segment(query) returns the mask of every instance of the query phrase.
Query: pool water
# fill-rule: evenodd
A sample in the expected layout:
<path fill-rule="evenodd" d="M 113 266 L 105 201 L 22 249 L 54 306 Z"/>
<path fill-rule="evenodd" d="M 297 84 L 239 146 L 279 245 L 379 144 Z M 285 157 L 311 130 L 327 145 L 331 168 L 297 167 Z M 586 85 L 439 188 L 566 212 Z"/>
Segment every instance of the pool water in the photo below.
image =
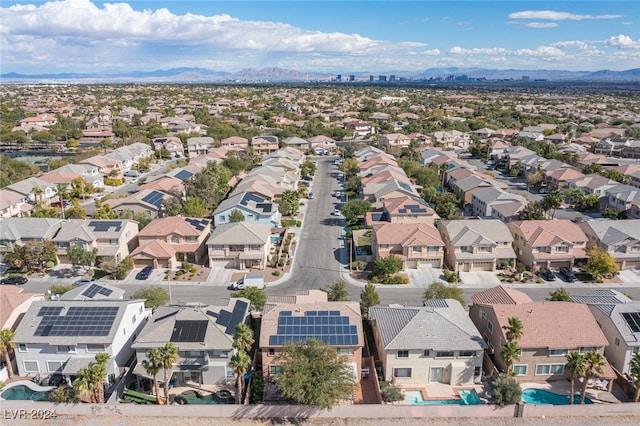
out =
<path fill-rule="evenodd" d="M 1 398 L 8 400 L 22 400 L 43 401 L 48 401 L 48 396 L 51 391 L 42 392 L 33 390 L 24 385 L 18 385 L 6 389 L 0 393 Z"/>
<path fill-rule="evenodd" d="M 460 399 L 447 399 L 427 400 L 423 399 L 421 391 L 406 391 L 406 396 L 410 405 L 481 405 L 482 403 L 475 389 L 463 390 L 459 391 Z"/>
<path fill-rule="evenodd" d="M 199 405 L 214 404 L 235 404 L 235 398 L 227 391 L 223 391 L 205 395 L 200 395 L 200 393 L 194 390 L 188 390 L 179 394 L 174 398 L 177 403 L 190 405 L 193 404 Z"/>
<path fill-rule="evenodd" d="M 530 404 L 549 405 L 569 405 L 569 395 L 561 395 L 541 389 L 529 388 L 522 391 L 522 398 L 524 402 Z M 574 395 L 574 404 L 580 404 L 580 395 Z M 585 404 L 591 404 L 594 402 L 590 399 L 585 397 Z"/>

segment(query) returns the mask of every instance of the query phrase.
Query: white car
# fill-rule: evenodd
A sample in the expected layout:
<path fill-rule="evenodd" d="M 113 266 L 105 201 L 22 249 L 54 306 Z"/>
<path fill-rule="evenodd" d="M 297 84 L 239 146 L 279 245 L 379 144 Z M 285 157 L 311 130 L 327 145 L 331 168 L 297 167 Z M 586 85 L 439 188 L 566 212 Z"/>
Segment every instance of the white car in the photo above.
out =
<path fill-rule="evenodd" d="M 105 197 L 106 194 L 102 193 L 97 193 L 94 198 L 94 199 L 99 200 Z"/>
<path fill-rule="evenodd" d="M 341 216 L 341 211 L 337 209 L 334 209 L 334 211 L 332 213 L 333 216 Z"/>

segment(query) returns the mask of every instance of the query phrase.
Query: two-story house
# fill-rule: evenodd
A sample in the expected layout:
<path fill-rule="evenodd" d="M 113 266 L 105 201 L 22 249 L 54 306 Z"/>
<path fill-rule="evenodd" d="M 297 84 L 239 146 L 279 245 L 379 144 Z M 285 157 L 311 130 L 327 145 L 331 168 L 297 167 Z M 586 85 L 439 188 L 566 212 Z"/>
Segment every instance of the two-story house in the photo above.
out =
<path fill-rule="evenodd" d="M 263 135 L 251 138 L 251 148 L 254 154 L 259 155 L 266 155 L 271 153 L 279 149 L 279 141 L 277 136 L 269 135 Z"/>
<path fill-rule="evenodd" d="M 617 220 L 603 219 L 586 221 L 579 224 L 582 229 L 588 238 L 588 244 L 597 246 L 608 252 L 613 257 L 620 270 L 631 269 L 640 269 L 640 219 Z"/>
<path fill-rule="evenodd" d="M 585 261 L 587 257 L 586 250 L 587 237 L 580 226 L 568 220 L 532 220 L 530 221 L 515 221 L 507 224 L 513 236 L 514 241 L 513 246 L 518 260 L 533 271 L 543 269 L 557 269 L 563 267 L 572 268 L 575 264 Z"/>
<path fill-rule="evenodd" d="M 414 197 L 405 196 L 394 198 L 388 198 L 383 201 L 381 210 L 367 213 L 366 218 L 366 222 L 370 225 L 377 222 L 399 223 L 410 224 L 425 223 L 433 225 L 440 217 L 423 199 Z"/>
<path fill-rule="evenodd" d="M 14 250 L 16 246 L 22 246 L 31 241 L 41 242 L 45 240 L 51 240 L 56 234 L 60 228 L 62 223 L 62 219 L 52 218 L 4 218 L 0 220 L 0 255 Z"/>
<path fill-rule="evenodd" d="M 207 260 L 206 241 L 211 231 L 211 220 L 207 219 L 176 216 L 170 216 L 162 218 L 155 219 L 138 233 L 138 247 L 130 253 L 137 267 L 144 267 L 148 266 L 173 269 L 183 261 L 195 264 L 204 264 Z"/>
<path fill-rule="evenodd" d="M 264 269 L 268 262 L 271 231 L 271 225 L 266 223 L 250 222 L 235 222 L 218 225 L 211 234 L 206 244 L 209 258 L 209 266 L 218 266 L 239 269 L 248 269 L 253 268 Z"/>
<path fill-rule="evenodd" d="M 403 260 L 403 269 L 425 267 L 442 268 L 444 254 L 444 243 L 438 231 L 434 225 L 426 223 L 409 224 L 405 223 L 386 223 L 382 222 L 373 225 L 371 240 L 371 246 L 374 259 L 395 255 Z"/>
<path fill-rule="evenodd" d="M 508 204 L 512 204 L 518 206 L 524 206 L 528 203 L 522 196 L 493 187 L 482 187 L 473 191 L 471 195 L 471 208 L 474 216 L 483 217 L 495 217 L 494 208 L 499 205 Z"/>
<path fill-rule="evenodd" d="M 437 226 L 445 244 L 445 264 L 450 270 L 459 272 L 482 271 L 494 271 L 499 267 L 513 264 L 516 256 L 512 246 L 513 238 L 505 222 L 493 219 L 480 220 L 454 220 L 440 222 Z"/>
<path fill-rule="evenodd" d="M 383 377 L 388 381 L 394 381 L 397 385 L 404 386 L 426 385 L 430 383 L 444 383 L 454 385 L 471 385 L 480 382 L 484 350 L 487 346 L 473 323 L 459 302 L 452 299 L 433 299 L 425 301 L 425 307 L 374 306 L 369 309 L 369 317 L 378 354 L 377 358 L 381 360 Z"/>
<path fill-rule="evenodd" d="M 243 192 L 229 197 L 221 202 L 213 213 L 214 226 L 231 222 L 231 214 L 237 210 L 242 214 L 244 222 L 254 222 L 267 223 L 275 227 L 280 226 L 281 215 L 277 204 L 257 195 L 247 192 Z"/>
<path fill-rule="evenodd" d="M 395 133 L 381 135 L 378 139 L 378 146 L 382 149 L 387 150 L 387 151 L 393 148 L 397 149 L 409 147 L 411 140 L 407 135 Z"/>
<path fill-rule="evenodd" d="M 569 302 L 533 302 L 525 293 L 499 285 L 476 294 L 472 296 L 473 305 L 469 308 L 469 316 L 487 343 L 489 357 L 496 367 L 503 371 L 507 367 L 500 355 L 502 348 L 507 341 L 505 327 L 509 327 L 509 318 L 517 318 L 522 324 L 522 335 L 517 341 L 517 345 L 521 349 L 519 357 L 511 367 L 511 373 L 518 382 L 543 382 L 549 380 L 567 380 L 569 375 L 565 368 L 567 354 L 573 351 L 583 353 L 594 351 L 603 354 L 608 342 L 587 305 Z M 610 391 L 615 374 L 607 363 L 599 377 L 608 381 Z"/>
<path fill-rule="evenodd" d="M 135 350 L 137 362 L 134 371 L 139 380 L 152 379 L 152 375 L 148 373 L 142 363 L 147 359 L 146 352 L 152 349 L 163 347 L 169 342 L 178 347 L 179 358 L 172 366 L 167 376 L 168 380 L 183 384 L 219 384 L 234 383 L 234 374 L 229 362 L 235 351 L 232 346 L 236 325 L 248 323 L 249 301 L 241 298 L 231 298 L 226 306 L 203 305 L 199 303 L 180 305 L 160 306 L 154 313 L 131 346 Z M 165 376 L 161 374 L 157 377 L 162 383 Z"/>
<path fill-rule="evenodd" d="M 241 151 L 245 150 L 249 148 L 249 143 L 248 139 L 238 136 L 232 136 L 221 140 L 221 146 L 234 151 Z"/>

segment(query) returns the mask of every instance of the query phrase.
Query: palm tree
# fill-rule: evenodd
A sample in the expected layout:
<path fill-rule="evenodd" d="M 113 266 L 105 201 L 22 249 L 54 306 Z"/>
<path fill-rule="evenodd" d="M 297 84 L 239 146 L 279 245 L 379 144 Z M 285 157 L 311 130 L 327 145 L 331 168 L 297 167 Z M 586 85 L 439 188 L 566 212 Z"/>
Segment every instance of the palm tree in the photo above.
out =
<path fill-rule="evenodd" d="M 160 352 L 160 361 L 163 367 L 164 381 L 164 394 L 165 404 L 168 404 L 169 400 L 169 382 L 168 371 L 179 358 L 179 353 L 178 349 L 174 344 L 169 342 L 164 345 L 166 346 L 159 348 Z"/>
<path fill-rule="evenodd" d="M 0 351 L 4 358 L 5 363 L 7 367 L 8 377 L 11 378 L 14 376 L 12 365 L 10 358 L 10 353 L 16 345 L 13 339 L 15 338 L 15 334 L 13 330 L 6 328 L 0 329 Z"/>
<path fill-rule="evenodd" d="M 237 389 L 236 400 L 238 404 L 240 404 L 242 395 L 243 387 L 244 375 L 247 369 L 251 362 L 249 355 L 245 351 L 239 350 L 232 356 L 229 362 L 229 366 L 232 367 L 237 377 Z"/>
<path fill-rule="evenodd" d="M 60 209 L 61 213 L 61 218 L 65 220 L 65 213 L 64 198 L 69 196 L 68 189 L 66 185 L 61 184 L 57 184 L 56 187 L 56 192 L 58 196 Z"/>
<path fill-rule="evenodd" d="M 94 386 L 90 369 L 90 366 L 78 370 L 76 379 L 74 380 L 73 385 L 74 389 L 77 394 L 81 396 L 87 393 L 89 393 L 91 403 L 95 403 Z"/>
<path fill-rule="evenodd" d="M 95 357 L 96 363 L 91 367 L 96 379 L 96 389 L 97 393 L 96 398 L 98 403 L 104 403 L 104 381 L 107 376 L 107 364 L 111 358 L 108 353 L 98 353 Z"/>
<path fill-rule="evenodd" d="M 163 367 L 162 363 L 160 359 L 161 355 L 160 348 L 153 348 L 146 352 L 146 359 L 142 361 L 142 365 L 145 369 L 147 373 L 151 374 L 153 378 L 154 390 L 154 394 L 159 401 L 159 385 L 157 376 L 159 371 Z"/>
<path fill-rule="evenodd" d="M 640 402 L 640 352 L 636 352 L 633 356 L 630 362 L 630 374 L 634 380 L 635 389 L 634 402 Z"/>
<path fill-rule="evenodd" d="M 519 340 L 522 336 L 523 330 L 523 325 L 521 321 L 516 317 L 511 317 L 507 319 L 509 324 L 502 327 L 505 331 L 505 335 L 507 342 L 515 342 Z"/>
<path fill-rule="evenodd" d="M 249 352 L 254 342 L 253 334 L 253 330 L 245 324 L 239 324 L 236 328 L 234 333 L 232 346 L 235 350 Z"/>
<path fill-rule="evenodd" d="M 585 377 L 580 399 L 580 404 L 584 404 L 585 400 L 587 387 L 589 380 L 597 374 L 599 375 L 603 374 L 603 368 L 605 364 L 603 355 L 595 351 L 589 351 L 584 355 L 585 359 Z"/>
<path fill-rule="evenodd" d="M 42 196 L 45 192 L 39 188 L 35 187 L 31 190 L 34 196 L 34 201 L 37 209 L 40 210 L 42 207 Z"/>
<path fill-rule="evenodd" d="M 562 205 L 563 197 L 564 199 L 562 192 L 558 190 L 551 190 L 542 200 L 542 204 L 545 211 L 551 211 L 550 219 L 553 219 L 555 215 L 556 209 Z"/>
<path fill-rule="evenodd" d="M 507 342 L 501 347 L 500 357 L 505 363 L 507 375 L 512 375 L 513 373 L 511 370 L 514 360 L 520 360 L 520 352 L 521 350 L 515 342 Z"/>
<path fill-rule="evenodd" d="M 576 377 L 582 377 L 585 373 L 586 361 L 583 355 L 578 352 L 571 352 L 566 355 L 566 359 L 567 363 L 565 365 L 566 370 L 570 373 L 570 389 L 569 404 L 574 404 L 575 382 Z"/>

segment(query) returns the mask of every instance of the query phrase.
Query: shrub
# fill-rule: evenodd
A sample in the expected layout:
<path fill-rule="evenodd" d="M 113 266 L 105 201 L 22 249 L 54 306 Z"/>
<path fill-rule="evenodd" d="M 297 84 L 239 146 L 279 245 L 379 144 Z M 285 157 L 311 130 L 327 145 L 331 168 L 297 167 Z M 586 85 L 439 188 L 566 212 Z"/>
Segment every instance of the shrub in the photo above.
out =
<path fill-rule="evenodd" d="M 279 259 L 278 264 L 280 267 L 284 266 L 286 262 L 286 256 L 285 258 L 284 256 Z"/>
<path fill-rule="evenodd" d="M 358 260 L 360 261 L 355 261 L 351 263 L 351 269 L 354 270 L 363 271 L 365 270 L 367 266 L 367 262 Z"/>
<path fill-rule="evenodd" d="M 302 222 L 299 220 L 296 222 L 296 226 L 298 227 L 301 227 Z"/>
<path fill-rule="evenodd" d="M 509 283 L 513 283 L 514 281 L 514 279 L 512 278 L 508 278 L 506 281 Z"/>
<path fill-rule="evenodd" d="M 181 270 L 179 270 L 175 273 L 175 277 L 179 277 L 183 275 L 184 272 Z"/>
<path fill-rule="evenodd" d="M 281 274 L 281 272 L 277 270 L 274 270 L 272 273 L 272 275 L 276 276 L 280 276 Z"/>
<path fill-rule="evenodd" d="M 122 180 L 120 179 L 108 178 L 104 178 L 104 184 L 110 186 L 119 186 L 122 184 Z"/>
<path fill-rule="evenodd" d="M 401 275 L 393 275 L 385 278 L 382 282 L 384 284 L 390 285 L 401 284 L 406 284 L 410 283 L 408 278 Z"/>
<path fill-rule="evenodd" d="M 457 274 L 455 272 L 447 271 L 449 270 L 444 270 L 443 272 L 445 280 L 446 281 L 450 283 L 452 283 L 456 282 L 457 278 Z"/>
<path fill-rule="evenodd" d="M 190 271 L 191 274 L 195 274 L 197 272 L 197 268 L 194 266 L 192 266 L 189 271 Z"/>
<path fill-rule="evenodd" d="M 521 399 L 522 391 L 519 385 L 514 378 L 502 374 L 493 382 L 492 387 L 496 404 L 501 406 L 514 404 L 519 402 Z"/>
<path fill-rule="evenodd" d="M 381 389 L 381 393 L 384 400 L 391 403 L 404 400 L 404 394 L 401 388 L 391 383 L 387 382 L 381 382 L 380 385 Z"/>
<path fill-rule="evenodd" d="M 47 261 L 45 264 L 45 268 L 48 269 L 50 269 L 54 267 L 55 265 L 56 264 L 52 261 Z"/>

